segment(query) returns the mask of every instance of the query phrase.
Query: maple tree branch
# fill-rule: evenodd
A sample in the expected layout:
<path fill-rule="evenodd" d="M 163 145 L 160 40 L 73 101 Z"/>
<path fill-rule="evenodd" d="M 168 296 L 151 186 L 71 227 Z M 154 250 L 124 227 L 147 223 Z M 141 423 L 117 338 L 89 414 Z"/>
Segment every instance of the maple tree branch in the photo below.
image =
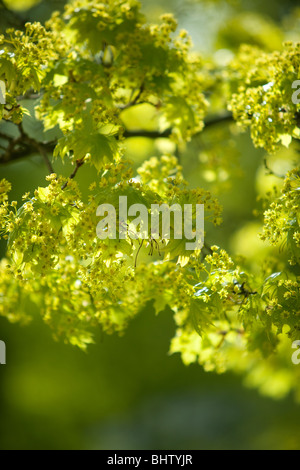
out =
<path fill-rule="evenodd" d="M 21 159 L 31 155 L 37 152 L 42 156 L 50 173 L 55 173 L 54 169 L 48 156 L 49 153 L 53 153 L 55 147 L 55 143 L 49 143 L 45 144 L 37 141 L 26 134 L 21 123 L 19 125 L 18 123 L 19 137 L 12 137 L 0 131 L 0 138 L 7 141 L 8 144 L 7 147 L 1 146 L 4 151 L 0 156 L 0 163 L 7 163 Z"/>
<path fill-rule="evenodd" d="M 25 132 L 23 128 L 22 123 L 21 122 L 18 126 L 19 131 L 22 139 L 22 142 L 24 142 L 36 149 L 38 152 L 43 158 L 48 169 L 50 173 L 51 174 L 55 173 L 54 169 L 48 156 L 48 153 L 43 145 L 37 141 L 29 137 Z"/>
<path fill-rule="evenodd" d="M 142 84 L 138 92 L 138 93 L 134 99 L 133 99 L 128 103 L 124 105 L 119 106 L 118 109 L 122 110 L 122 111 L 130 108 L 131 107 L 135 106 L 137 104 L 142 104 L 138 102 L 144 90 L 144 84 Z"/>
<path fill-rule="evenodd" d="M 69 177 L 67 182 L 63 185 L 61 189 L 64 190 L 67 186 L 69 181 L 74 179 L 75 178 L 80 167 L 84 165 L 84 158 L 81 159 L 77 160 L 76 161 L 76 165 L 74 170 L 70 176 Z"/>
<path fill-rule="evenodd" d="M 5 150 L 0 153 L 0 165 L 28 157 L 35 154 L 38 152 L 43 158 L 50 173 L 55 173 L 48 156 L 49 154 L 53 154 L 57 141 L 49 142 L 40 142 L 28 136 L 24 131 L 21 123 L 18 126 L 20 136 L 16 138 L 10 136 L 0 131 L 0 139 L 1 139 L 7 142 L 7 146 L 1 145 L 1 150 Z M 140 129 L 136 130 L 125 130 L 123 136 L 126 138 L 143 137 L 151 139 L 164 138 L 169 138 L 172 132 L 171 128 L 164 131 L 148 131 Z M 205 119 L 205 128 L 202 132 L 211 127 L 219 124 L 223 122 L 229 122 L 233 120 L 232 114 L 228 112 L 224 112 L 224 113 Z M 79 164 L 76 163 L 76 167 L 69 179 L 74 179 L 78 170 L 82 165 L 84 163 L 79 160 Z M 195 137 L 200 134 L 196 134 Z"/>
<path fill-rule="evenodd" d="M 162 132 L 156 131 L 134 130 L 125 130 L 124 135 L 125 138 L 138 137 L 143 137 L 151 139 L 164 138 L 168 138 L 172 134 L 172 130 L 173 129 L 169 128 Z M 203 130 L 199 133 L 196 134 L 192 137 L 195 137 L 207 129 L 214 126 L 224 122 L 229 122 L 233 121 L 232 113 L 228 112 L 224 112 L 224 113 L 208 118 L 204 121 L 205 126 Z"/>

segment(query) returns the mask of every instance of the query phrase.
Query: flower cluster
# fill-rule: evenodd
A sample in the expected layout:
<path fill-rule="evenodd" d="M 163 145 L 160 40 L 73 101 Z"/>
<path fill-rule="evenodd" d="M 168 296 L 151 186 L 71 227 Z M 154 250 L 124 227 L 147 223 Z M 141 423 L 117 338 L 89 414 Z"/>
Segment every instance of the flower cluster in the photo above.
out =
<path fill-rule="evenodd" d="M 231 77 L 231 93 L 234 92 L 229 107 L 232 111 L 235 119 L 244 128 L 250 128 L 253 141 L 256 146 L 265 148 L 269 153 L 273 153 L 282 145 L 289 146 L 293 137 L 299 139 L 300 135 L 298 124 L 298 114 L 300 107 L 292 101 L 293 90 L 292 83 L 299 78 L 300 56 L 300 44 L 285 43 L 283 52 L 276 51 L 272 53 L 266 53 L 250 46 L 243 46 L 231 65 L 229 73 Z"/>

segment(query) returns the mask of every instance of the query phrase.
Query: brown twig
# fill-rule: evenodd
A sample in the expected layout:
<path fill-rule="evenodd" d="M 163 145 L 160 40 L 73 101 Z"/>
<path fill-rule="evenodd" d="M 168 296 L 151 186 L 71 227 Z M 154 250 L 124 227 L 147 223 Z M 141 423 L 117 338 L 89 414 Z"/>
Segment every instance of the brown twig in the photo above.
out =
<path fill-rule="evenodd" d="M 29 137 L 25 132 L 23 128 L 22 123 L 18 124 L 18 126 L 21 137 L 21 142 L 24 142 L 23 141 L 34 148 L 41 154 L 50 173 L 51 174 L 55 173 L 55 172 L 51 163 L 48 156 L 47 152 L 42 144 L 41 144 L 37 141 Z"/>
<path fill-rule="evenodd" d="M 125 130 L 124 134 L 123 134 L 125 138 L 136 137 L 143 137 L 151 139 L 164 138 L 169 138 L 172 133 L 172 128 L 169 128 L 162 132 L 156 131 L 134 130 Z M 224 113 L 208 118 L 204 121 L 205 126 L 204 130 L 224 122 L 228 122 L 233 121 L 232 113 L 228 112 L 224 112 Z M 199 136 L 200 132 L 192 136 L 194 137 Z"/>
<path fill-rule="evenodd" d="M 130 102 L 125 105 L 122 105 L 118 107 L 118 109 L 123 110 L 125 110 L 136 105 L 136 104 L 140 104 L 138 102 L 144 90 L 144 84 L 142 84 L 138 92 L 138 93 L 135 98 L 130 101 Z"/>
<path fill-rule="evenodd" d="M 49 153 L 53 153 L 55 147 L 55 143 L 42 143 L 35 140 L 28 136 L 25 132 L 23 128 L 22 123 L 17 125 L 20 135 L 15 138 L 1 132 L 0 133 L 0 138 L 8 142 L 7 148 L 2 146 L 4 153 L 0 157 L 0 163 L 6 163 L 20 159 L 33 154 L 37 151 L 43 158 L 50 173 L 55 173 L 55 172 L 51 163 L 48 156 Z"/>
<path fill-rule="evenodd" d="M 47 154 L 52 154 L 55 148 L 57 142 L 38 142 L 27 135 L 24 130 L 21 124 L 18 125 L 20 133 L 20 137 L 14 138 L 1 132 L 0 133 L 0 138 L 9 142 L 5 152 L 0 155 L 0 164 L 18 160 L 32 155 L 37 150 L 43 157 L 50 172 L 53 173 L 54 171 Z M 155 131 L 147 131 L 140 129 L 136 130 L 125 130 L 123 135 L 125 138 L 142 137 L 151 139 L 164 138 L 169 138 L 172 132 L 172 129 L 167 129 L 163 132 Z M 230 121 L 233 119 L 231 113 L 228 112 L 209 118 L 205 122 L 205 129 L 223 122 Z M 139 93 L 132 102 L 127 105 L 127 107 L 132 106 L 134 102 L 137 102 L 142 92 L 142 87 Z M 73 179 L 76 175 L 78 170 L 82 164 L 81 164 L 75 168 L 74 174 L 71 175 L 70 179 Z M 10 123 L 12 122 L 8 121 L 6 122 Z"/>
<path fill-rule="evenodd" d="M 83 166 L 84 162 L 84 158 L 77 160 L 76 161 L 76 165 L 74 171 L 72 173 L 69 177 L 67 182 L 63 185 L 61 189 L 64 190 L 67 186 L 69 181 L 74 179 L 75 178 L 80 167 Z"/>

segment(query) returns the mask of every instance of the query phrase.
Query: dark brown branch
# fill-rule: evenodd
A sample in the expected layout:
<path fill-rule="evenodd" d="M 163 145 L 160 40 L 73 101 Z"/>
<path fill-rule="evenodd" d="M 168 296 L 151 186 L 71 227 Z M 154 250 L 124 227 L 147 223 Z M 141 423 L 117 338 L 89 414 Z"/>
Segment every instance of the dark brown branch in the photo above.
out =
<path fill-rule="evenodd" d="M 5 134 L 0 133 L 0 137 L 8 142 L 8 146 L 4 148 L 4 153 L 0 155 L 0 163 L 6 163 L 18 160 L 27 156 L 33 155 L 36 151 L 43 157 L 48 169 L 50 173 L 54 173 L 54 170 L 50 161 L 48 157 L 48 153 L 53 153 L 55 145 L 53 144 L 44 144 L 37 141 L 28 136 L 25 132 L 21 123 L 20 125 L 19 123 L 18 128 L 20 135 L 15 138 Z"/>
<path fill-rule="evenodd" d="M 1 132 L 0 133 L 0 138 L 7 141 L 8 145 L 6 148 L 6 152 L 0 154 L 0 164 L 2 164 L 28 157 L 38 152 L 44 159 L 50 172 L 54 173 L 50 160 L 49 162 L 48 154 L 52 154 L 56 146 L 56 142 L 38 142 L 28 136 L 23 130 L 22 126 L 18 126 L 21 135 L 17 138 L 14 138 Z M 168 129 L 162 132 L 156 131 L 134 130 L 125 130 L 124 134 L 124 138 L 143 137 L 153 139 L 170 137 L 173 129 Z M 224 113 L 207 119 L 205 122 L 205 129 L 224 122 L 228 122 L 232 121 L 232 114 L 228 112 L 224 112 Z M 75 176 L 80 166 L 75 168 L 75 175 L 70 178 L 72 180 Z"/>
<path fill-rule="evenodd" d="M 156 131 L 135 130 L 125 130 L 124 134 L 123 134 L 125 138 L 129 138 L 142 137 L 151 139 L 164 138 L 169 138 L 172 132 L 171 128 L 166 130 L 162 132 Z"/>
<path fill-rule="evenodd" d="M 164 138 L 169 138 L 173 130 L 170 128 L 162 132 L 156 131 L 134 130 L 126 130 L 124 133 L 124 137 L 127 138 L 138 137 L 142 137 L 151 139 Z M 223 114 L 218 115 L 208 118 L 204 121 L 205 126 L 204 130 L 211 127 L 224 122 L 228 122 L 233 121 L 232 113 L 228 112 L 224 112 Z M 194 135 L 194 137 L 200 134 L 200 133 Z"/>
<path fill-rule="evenodd" d="M 135 98 L 125 105 L 118 106 L 120 110 L 125 110 L 130 108 L 131 107 L 135 106 L 136 104 L 140 104 L 138 102 L 144 90 L 144 84 L 142 84 L 138 92 L 138 93 Z"/>
<path fill-rule="evenodd" d="M 22 123 L 21 122 L 18 126 L 19 131 L 22 139 L 22 142 L 25 142 L 29 147 L 31 146 L 37 150 L 43 158 L 48 169 L 50 173 L 51 174 L 56 173 L 55 172 L 51 163 L 49 159 L 48 154 L 44 146 L 37 141 L 29 137 L 25 132 L 23 128 Z"/>
<path fill-rule="evenodd" d="M 50 173 L 50 174 L 54 174 L 55 172 L 55 171 L 50 160 L 48 156 L 48 152 L 44 149 L 46 148 L 38 142 L 35 143 L 36 148 L 43 157 L 44 160 L 46 165 L 47 166 Z"/>
<path fill-rule="evenodd" d="M 76 165 L 74 170 L 70 176 L 69 177 L 67 182 L 63 185 L 61 189 L 64 190 L 67 186 L 69 181 L 74 179 L 75 178 L 80 167 L 84 165 L 84 158 L 83 158 L 79 160 L 76 160 Z"/>
<path fill-rule="evenodd" d="M 216 115 L 206 119 L 205 122 L 205 128 L 211 127 L 224 122 L 228 122 L 233 121 L 233 117 L 231 112 L 227 111 L 222 114 Z"/>

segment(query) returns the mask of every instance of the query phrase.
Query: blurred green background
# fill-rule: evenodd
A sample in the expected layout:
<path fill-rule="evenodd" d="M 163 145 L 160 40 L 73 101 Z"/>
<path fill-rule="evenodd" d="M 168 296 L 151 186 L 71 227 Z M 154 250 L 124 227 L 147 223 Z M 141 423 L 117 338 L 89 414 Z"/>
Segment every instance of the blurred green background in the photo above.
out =
<path fill-rule="evenodd" d="M 0 449 L 199 449 L 300 449 L 300 409 L 290 396 L 278 401 L 262 396 L 257 392 L 244 387 L 242 378 L 229 374 L 219 376 L 211 373 L 204 373 L 199 366 L 184 367 L 179 356 L 168 356 L 168 347 L 175 330 L 171 312 L 167 311 L 155 318 L 154 308 L 150 305 L 134 320 L 123 337 L 98 335 L 86 354 L 76 349 L 53 341 L 50 330 L 44 325 L 37 312 L 31 312 L 36 319 L 28 326 L 12 325 L 0 317 L 0 336 L 7 344 L 7 365 L 0 368 Z M 214 190 L 215 183 L 222 183 L 218 196 L 225 207 L 224 224 L 214 235 L 214 242 L 232 251 L 246 255 L 249 249 L 260 253 L 261 247 L 256 239 L 257 223 L 252 213 L 257 194 L 263 194 L 270 182 L 263 167 L 263 152 L 254 149 L 249 136 L 236 133 L 230 124 L 221 124 L 196 139 L 183 150 L 180 156 L 187 178 L 193 186 L 204 186 Z M 293 12 L 298 1 L 220 1 L 144 0 L 141 4 L 150 21 L 154 21 L 167 10 L 175 13 L 181 26 L 190 32 L 197 50 L 208 56 L 226 48 L 227 54 L 236 50 L 240 42 L 257 43 L 266 48 L 282 41 L 282 29 L 287 37 L 296 38 L 298 21 Z M 46 170 L 40 157 L 36 156 L 19 162 L 0 167 L 0 175 L 13 183 L 12 199 L 20 199 L 25 192 L 45 185 Z M 5 0 L 6 6 L 17 11 L 1 16 L 0 26 L 3 30 L 17 14 L 19 20 L 46 20 L 53 10 L 62 8 L 65 2 L 60 0 Z M 138 165 L 143 159 L 162 152 L 168 143 L 162 140 L 154 142 L 143 139 L 135 139 L 128 142 L 128 155 Z M 204 170 L 206 153 L 217 141 L 216 158 L 221 154 L 225 160 L 221 166 L 226 167 L 227 154 L 237 163 L 236 168 L 231 161 L 230 174 Z M 78 179 L 83 186 L 95 177 L 88 168 L 83 168 Z M 66 175 L 70 174 L 70 168 L 55 161 L 55 170 Z M 35 124 L 33 118 L 28 117 L 25 126 L 28 133 Z M 274 166 L 282 164 L 279 156 L 271 162 Z M 0 256 L 5 254 L 3 242 L 0 246 Z"/>

